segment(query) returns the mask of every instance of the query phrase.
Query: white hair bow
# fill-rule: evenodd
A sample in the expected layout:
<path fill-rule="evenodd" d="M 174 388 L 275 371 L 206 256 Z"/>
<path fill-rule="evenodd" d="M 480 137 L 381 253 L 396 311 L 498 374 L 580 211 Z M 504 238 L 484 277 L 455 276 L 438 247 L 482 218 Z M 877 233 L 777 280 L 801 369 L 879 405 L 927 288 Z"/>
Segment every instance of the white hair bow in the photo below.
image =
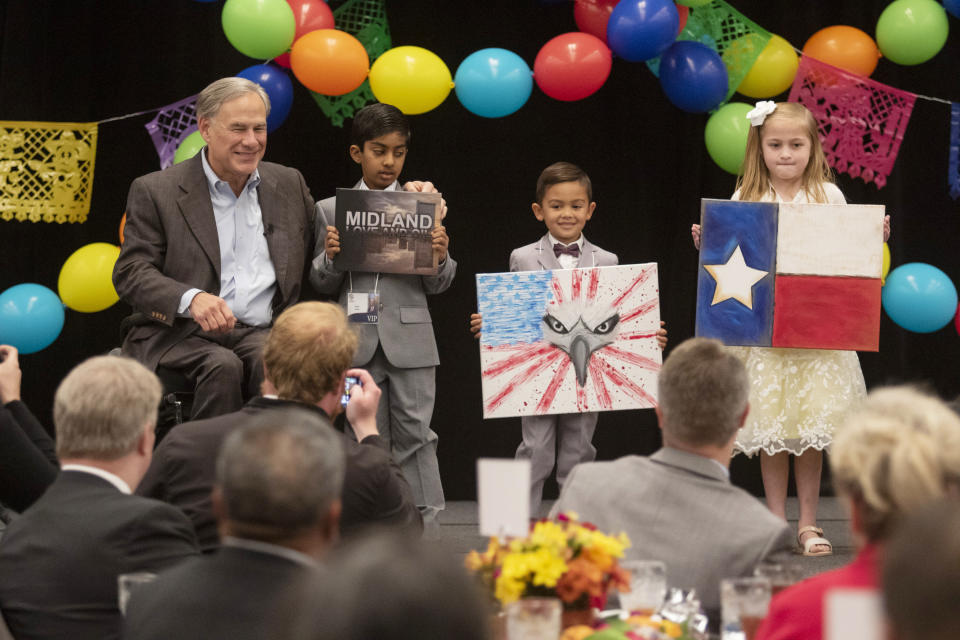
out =
<path fill-rule="evenodd" d="M 750 111 L 746 114 L 746 118 L 750 120 L 752 126 L 756 127 L 762 125 L 767 117 L 775 111 L 776 107 L 776 103 L 772 101 L 761 101 L 756 103 L 755 108 Z"/>

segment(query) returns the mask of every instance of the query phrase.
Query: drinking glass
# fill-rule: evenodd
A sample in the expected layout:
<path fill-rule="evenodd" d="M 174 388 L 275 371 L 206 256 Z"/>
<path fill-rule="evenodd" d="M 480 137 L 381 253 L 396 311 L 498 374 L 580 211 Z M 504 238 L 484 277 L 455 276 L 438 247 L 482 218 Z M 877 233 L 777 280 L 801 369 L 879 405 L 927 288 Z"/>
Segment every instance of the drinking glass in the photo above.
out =
<path fill-rule="evenodd" d="M 118 604 L 121 614 L 125 615 L 126 610 L 129 599 L 133 592 L 141 586 L 154 580 L 158 575 L 151 572 L 133 572 L 131 573 L 119 574 L 117 578 L 118 586 Z"/>
<path fill-rule="evenodd" d="M 561 632 L 562 606 L 560 600 L 556 598 L 524 598 L 505 605 L 506 621 L 506 640 L 557 640 Z"/>
<path fill-rule="evenodd" d="M 661 561 L 639 560 L 621 562 L 621 567 L 630 572 L 630 592 L 620 592 L 619 596 L 621 608 L 629 612 L 636 612 L 642 615 L 651 615 L 661 608 L 667 591 L 666 565 Z"/>
<path fill-rule="evenodd" d="M 751 577 L 747 578 L 722 579 L 720 588 L 721 600 L 721 640 L 752 640 L 756 632 L 767 613 L 771 597 L 771 584 L 769 579 L 764 577 Z"/>
<path fill-rule="evenodd" d="M 781 591 L 802 579 L 802 576 L 797 566 L 788 564 L 764 563 L 756 567 L 754 573 L 755 577 L 764 577 L 771 581 L 771 595 L 774 596 Z"/>

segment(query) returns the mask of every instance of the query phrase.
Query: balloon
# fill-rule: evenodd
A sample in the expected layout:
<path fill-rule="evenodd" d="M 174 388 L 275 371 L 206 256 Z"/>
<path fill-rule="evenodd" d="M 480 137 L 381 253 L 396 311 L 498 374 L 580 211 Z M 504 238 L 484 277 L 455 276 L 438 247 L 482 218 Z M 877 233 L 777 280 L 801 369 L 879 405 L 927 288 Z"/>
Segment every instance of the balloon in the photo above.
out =
<path fill-rule="evenodd" d="M 507 50 L 498 48 L 486 48 L 478 51 L 468 56 L 459 66 L 455 75 L 455 91 L 458 99 L 465 108 L 477 115 L 489 118 L 503 117 L 516 111 L 526 103 L 532 91 L 533 81 L 531 70 L 524 60 L 516 54 Z"/>
<path fill-rule="evenodd" d="M 709 154 L 713 161 L 721 168 L 729 173 L 736 175 L 740 172 L 745 154 L 746 142 L 750 127 L 750 123 L 746 116 L 747 112 L 753 109 L 752 105 L 736 102 L 731 102 L 723 106 L 711 115 L 707 122 L 704 133 L 706 146 Z"/>
<path fill-rule="evenodd" d="M 677 4 L 686 6 L 694 8 L 703 6 L 710 3 L 713 0 L 677 0 Z"/>
<path fill-rule="evenodd" d="M 839 25 L 822 29 L 811 36 L 803 46 L 803 54 L 829 64 L 862 76 L 869 76 L 875 69 L 881 54 L 874 41 L 868 34 L 854 27 Z"/>
<path fill-rule="evenodd" d="M 728 83 L 727 71 L 719 55 L 711 48 L 701 43 L 689 41 L 677 41 L 661 55 L 660 70 L 660 83 L 669 100 L 677 107 L 688 112 L 707 112 L 719 105 L 727 95 Z"/>
<path fill-rule="evenodd" d="M 689 16 L 689 7 L 682 5 L 677 6 L 679 21 L 677 36 L 681 33 L 685 27 Z"/>
<path fill-rule="evenodd" d="M 267 120 L 267 128 L 270 133 L 278 128 L 286 119 L 291 109 L 293 98 L 293 87 L 292 82 L 287 74 L 279 68 L 270 64 L 259 64 L 247 68 L 238 73 L 237 76 L 250 80 L 260 85 L 266 92 L 269 98 L 271 108 Z"/>
<path fill-rule="evenodd" d="M 609 75 L 612 64 L 612 58 L 610 50 L 604 42 L 595 36 L 578 32 L 570 32 L 556 36 L 543 45 L 537 55 L 534 65 L 534 79 L 541 90 L 554 99 L 566 101 L 580 100 L 596 92 L 604 83 Z"/>
<path fill-rule="evenodd" d="M 790 43 L 778 35 L 772 34 L 770 39 L 750 69 L 737 88 L 738 92 L 746 96 L 754 98 L 767 98 L 780 94 L 792 86 L 798 67 L 799 59 Z M 745 38 L 756 37 L 755 34 L 749 34 L 734 42 L 724 55 Z"/>
<path fill-rule="evenodd" d="M 320 0 L 286 0 L 293 11 L 295 19 L 295 30 L 294 41 L 311 31 L 322 29 L 334 29 L 335 21 L 332 11 L 326 3 Z M 274 58 L 274 62 L 285 68 L 290 68 L 290 58 L 289 53 L 284 53 Z"/>
<path fill-rule="evenodd" d="M 944 45 L 947 39 L 949 28 L 947 16 L 943 6 L 934 0 L 895 0 L 886 7 L 879 17 L 876 28 L 876 40 L 882 54 L 895 63 L 903 65 L 915 65 L 925 62 L 937 54 Z"/>
<path fill-rule="evenodd" d="M 882 287 L 885 283 L 885 281 L 890 269 L 891 263 L 891 254 L 888 243 L 885 242 L 883 245 L 882 262 L 881 281 Z"/>
<path fill-rule="evenodd" d="M 954 321 L 955 329 L 959 335 L 960 333 L 960 306 L 958 306 L 957 313 L 955 314 Z"/>
<path fill-rule="evenodd" d="M 437 55 L 426 49 L 415 46 L 400 46 L 387 51 L 378 58 L 371 68 L 369 78 L 371 90 L 380 102 L 394 105 L 407 115 L 424 113 L 437 107 L 445 100 L 454 85 L 448 67 Z"/>
<path fill-rule="evenodd" d="M 111 244 L 98 242 L 83 246 L 68 257 L 61 269 L 58 280 L 58 291 L 63 304 L 76 311 L 91 313 L 104 310 L 118 301 L 119 297 L 112 283 L 112 271 L 120 252 L 120 247 Z"/>
<path fill-rule="evenodd" d="M 574 17 L 578 28 L 581 32 L 588 33 L 606 41 L 607 26 L 612 12 L 619 0 L 576 0 L 574 8 Z"/>
<path fill-rule="evenodd" d="M 887 314 L 896 324 L 909 331 L 920 333 L 930 333 L 938 330 L 948 324 L 955 314 L 958 303 L 957 291 L 949 277 L 939 269 L 926 263 L 908 263 L 898 267 L 890 272 L 882 291 L 882 305 Z"/>
<path fill-rule="evenodd" d="M 612 51 L 625 60 L 635 62 L 644 61 L 660 55 L 676 40 L 679 24 L 679 16 L 673 0 L 621 0 L 613 10 L 607 28 L 607 41 Z"/>
<path fill-rule="evenodd" d="M 238 51 L 250 57 L 262 60 L 273 58 L 286 51 L 290 46 L 294 39 L 296 25 L 293 11 L 285 0 L 227 0 L 222 11 L 221 19 L 224 32 L 228 40 Z"/>
<path fill-rule="evenodd" d="M 960 18 L 960 0 L 943 0 L 943 5 L 946 11 L 956 18 Z"/>
<path fill-rule="evenodd" d="M 119 228 L 119 232 L 118 234 L 120 243 L 122 246 L 124 239 L 124 232 L 126 221 L 126 213 L 125 211 L 120 222 Z"/>
<path fill-rule="evenodd" d="M 60 335 L 64 322 L 64 307 L 57 295 L 48 288 L 38 284 L 26 283 L 10 287 L 0 295 L 0 344 L 9 344 L 17 348 L 21 354 L 34 353 L 47 347 Z"/>
<path fill-rule="evenodd" d="M 353 36 L 343 31 L 332 29 L 322 29 L 307 33 L 295 42 L 291 51 L 291 67 L 294 74 L 301 83 L 312 91 L 326 95 L 341 95 L 351 92 L 360 86 L 366 78 L 369 70 L 369 57 L 363 44 Z"/>
<path fill-rule="evenodd" d="M 177 164 L 192 157 L 198 153 L 206 144 L 199 131 L 193 131 L 181 141 L 174 154 L 173 163 Z"/>

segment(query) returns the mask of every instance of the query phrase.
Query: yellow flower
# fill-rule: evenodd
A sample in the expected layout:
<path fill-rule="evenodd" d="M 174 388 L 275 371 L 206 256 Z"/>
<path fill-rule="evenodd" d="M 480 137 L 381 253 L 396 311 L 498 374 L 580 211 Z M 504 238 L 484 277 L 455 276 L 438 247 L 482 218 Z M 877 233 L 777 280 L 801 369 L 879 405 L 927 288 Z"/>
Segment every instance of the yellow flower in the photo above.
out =
<path fill-rule="evenodd" d="M 530 558 L 530 567 L 533 574 L 532 579 L 532 584 L 536 586 L 554 587 L 559 579 L 567 569 L 567 564 L 562 558 L 552 553 L 546 549 L 540 549 L 528 555 Z"/>

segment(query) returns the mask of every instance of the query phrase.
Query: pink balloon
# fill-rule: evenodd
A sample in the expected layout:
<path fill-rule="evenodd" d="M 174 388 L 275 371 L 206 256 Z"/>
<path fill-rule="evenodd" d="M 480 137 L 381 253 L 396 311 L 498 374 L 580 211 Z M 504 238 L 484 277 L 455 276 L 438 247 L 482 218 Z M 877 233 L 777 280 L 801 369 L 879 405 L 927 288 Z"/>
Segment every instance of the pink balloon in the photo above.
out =
<path fill-rule="evenodd" d="M 534 79 L 543 92 L 554 99 L 566 101 L 573 101 L 585 98 L 600 89 L 608 77 L 612 67 L 612 58 L 610 50 L 602 40 L 591 34 L 579 32 L 569 32 L 555 37 L 544 44 L 536 57 L 534 65 Z"/>
<path fill-rule="evenodd" d="M 332 29 L 336 26 L 333 13 L 329 6 L 321 0 L 286 0 L 294 12 L 296 28 L 294 42 L 308 32 L 321 29 Z M 290 68 L 290 56 L 288 52 L 276 57 L 273 61 L 285 68 Z"/>

